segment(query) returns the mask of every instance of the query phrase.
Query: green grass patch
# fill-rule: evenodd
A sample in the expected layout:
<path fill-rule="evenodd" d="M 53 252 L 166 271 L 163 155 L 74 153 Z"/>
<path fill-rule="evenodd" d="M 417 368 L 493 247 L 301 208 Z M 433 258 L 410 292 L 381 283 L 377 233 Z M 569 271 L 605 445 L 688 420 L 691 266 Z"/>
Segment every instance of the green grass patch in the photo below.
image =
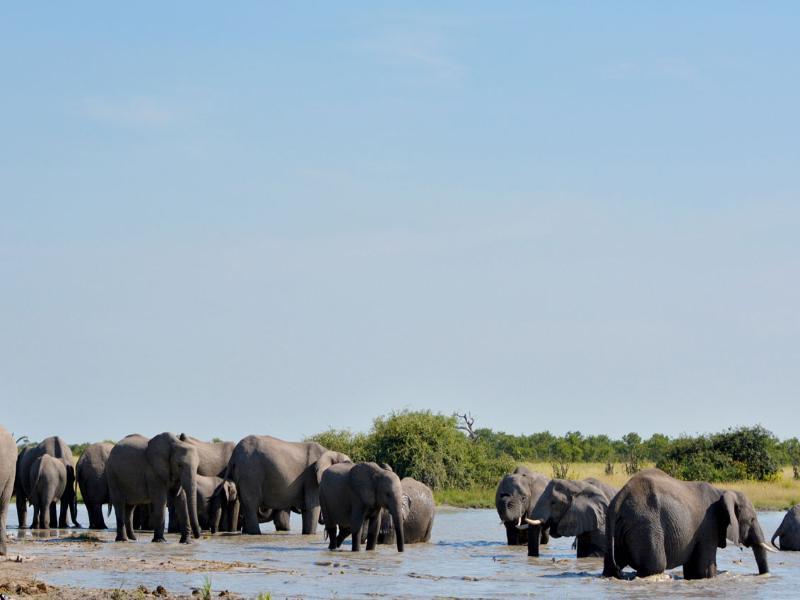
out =
<path fill-rule="evenodd" d="M 453 489 L 438 490 L 434 492 L 434 497 L 437 504 L 463 508 L 494 508 L 495 504 L 495 488 L 481 487 L 477 487 L 465 490 Z"/>

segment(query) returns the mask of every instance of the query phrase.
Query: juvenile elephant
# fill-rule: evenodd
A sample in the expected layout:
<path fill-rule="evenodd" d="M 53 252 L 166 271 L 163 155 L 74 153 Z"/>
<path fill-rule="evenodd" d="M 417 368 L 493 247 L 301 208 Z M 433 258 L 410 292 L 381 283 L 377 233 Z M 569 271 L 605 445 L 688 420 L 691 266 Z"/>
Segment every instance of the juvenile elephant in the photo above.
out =
<path fill-rule="evenodd" d="M 34 508 L 33 523 L 32 527 L 38 529 L 49 529 L 51 520 L 55 521 L 56 510 L 55 505 L 59 498 L 63 498 L 64 492 L 67 482 L 67 473 L 63 463 L 50 455 L 45 454 L 38 457 L 31 466 L 31 484 L 30 501 Z"/>
<path fill-rule="evenodd" d="M 0 556 L 4 556 L 7 552 L 6 539 L 6 533 L 7 517 L 9 504 L 14 488 L 17 453 L 17 447 L 12 436 L 0 425 Z"/>
<path fill-rule="evenodd" d="M 410 477 L 406 477 L 401 480 L 402 495 L 401 502 L 401 510 L 403 522 L 404 543 L 411 544 L 425 542 L 430 540 L 435 512 L 435 503 L 432 491 L 428 486 Z M 396 534 L 393 519 L 387 509 L 382 509 L 380 527 L 377 544 L 396 544 Z"/>
<path fill-rule="evenodd" d="M 516 545 L 528 543 L 528 525 L 525 521 L 525 517 L 530 517 L 531 510 L 547 486 L 550 480 L 543 474 L 531 471 L 524 466 L 518 466 L 512 474 L 505 475 L 499 483 L 496 492 L 496 508 L 502 523 L 505 527 L 508 545 Z M 540 527 L 539 532 L 540 542 L 546 544 L 549 540 L 547 527 Z"/>
<path fill-rule="evenodd" d="M 197 512 L 197 479 L 198 453 L 195 447 L 181 440 L 173 434 L 165 432 L 149 439 L 137 434 L 129 435 L 114 446 L 110 453 L 106 469 L 111 500 L 115 509 L 117 534 L 116 541 L 136 540 L 133 530 L 133 508 L 137 505 L 149 504 L 151 524 L 153 528 L 153 542 L 165 542 L 164 534 L 165 524 L 164 513 L 169 495 L 178 496 L 177 510 L 181 528 L 181 543 L 189 543 L 189 528 L 196 539 L 200 534 Z"/>
<path fill-rule="evenodd" d="M 552 537 L 576 536 L 577 558 L 604 556 L 606 551 L 606 511 L 617 490 L 595 479 L 591 478 L 580 481 L 557 479 L 550 481 L 531 511 L 531 517 L 525 519 L 530 526 L 529 533 L 540 527 L 547 527 Z M 538 535 L 528 535 L 528 556 L 539 556 Z"/>
<path fill-rule="evenodd" d="M 106 466 L 113 444 L 106 441 L 89 445 L 78 460 L 76 467 L 76 476 L 78 485 L 89 516 L 89 529 L 106 529 L 106 524 L 103 515 L 103 504 L 111 504 L 106 471 Z"/>
<path fill-rule="evenodd" d="M 776 538 L 779 538 L 779 546 L 780 550 L 791 551 L 800 551 L 800 503 L 791 508 L 786 514 L 780 525 L 772 537 L 772 543 L 775 543 Z"/>
<path fill-rule="evenodd" d="M 77 497 L 75 481 L 75 464 L 70 448 L 62 438 L 56 436 L 47 438 L 37 445 L 24 448 L 17 460 L 15 491 L 19 528 L 25 528 L 27 521 L 27 505 L 30 500 L 32 485 L 32 464 L 41 456 L 46 454 L 62 462 L 66 470 L 67 478 L 63 495 L 59 499 L 61 503 L 58 521 L 58 528 L 67 528 L 67 514 L 69 510 L 72 522 L 75 527 L 81 527 L 77 521 Z"/>
<path fill-rule="evenodd" d="M 225 477 L 234 482 L 237 488 L 243 516 L 245 534 L 260 534 L 258 514 L 259 509 L 285 510 L 291 508 L 300 509 L 303 521 L 302 534 L 315 534 L 319 515 L 319 486 L 322 475 L 327 468 L 338 463 L 350 463 L 348 455 L 328 450 L 315 442 L 296 443 L 284 441 L 270 436 L 259 436 L 251 435 L 242 439 L 234 448 Z"/>
<path fill-rule="evenodd" d="M 235 487 L 230 481 L 226 481 L 219 477 L 196 475 L 197 493 L 196 497 L 198 520 L 201 530 L 211 530 L 212 534 L 218 530 L 220 521 L 230 512 L 230 505 L 236 501 Z M 185 496 L 184 492 L 181 488 L 177 496 Z"/>
<path fill-rule="evenodd" d="M 339 547 L 345 538 L 352 533 L 352 551 L 359 551 L 364 521 L 368 521 L 367 550 L 374 550 L 380 529 L 381 509 L 386 509 L 393 519 L 398 553 L 404 551 L 404 524 L 401 506 L 403 491 L 399 477 L 393 472 L 383 468 L 374 462 L 357 464 L 343 463 L 334 465 L 324 471 L 320 485 L 319 495 L 326 532 L 329 538 L 329 549 L 333 550 Z"/>
<path fill-rule="evenodd" d="M 677 480 L 658 469 L 648 469 L 635 474 L 614 498 L 609 506 L 606 519 L 607 552 L 605 556 L 604 576 L 622 577 L 621 570 L 630 564 L 640 577 L 657 574 L 682 565 L 685 580 L 716 577 L 716 549 L 726 547 L 726 540 L 752 548 L 760 574 L 769 573 L 766 551 L 776 551 L 766 543 L 753 506 L 741 492 L 722 490 L 703 482 L 686 482 Z"/>

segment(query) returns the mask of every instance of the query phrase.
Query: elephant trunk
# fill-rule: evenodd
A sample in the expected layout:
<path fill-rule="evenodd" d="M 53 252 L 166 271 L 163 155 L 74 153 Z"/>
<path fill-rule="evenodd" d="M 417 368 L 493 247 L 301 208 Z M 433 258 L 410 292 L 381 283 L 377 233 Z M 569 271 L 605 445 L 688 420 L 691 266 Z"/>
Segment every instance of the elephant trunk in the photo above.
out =
<path fill-rule="evenodd" d="M 398 552 L 404 552 L 404 538 L 403 517 L 399 499 L 398 501 L 393 503 L 388 509 L 393 521 L 396 544 Z"/>
<path fill-rule="evenodd" d="M 214 495 L 210 501 L 209 510 L 209 523 L 211 534 L 215 533 L 220 530 L 220 525 L 222 514 L 222 498 L 218 495 Z"/>
<path fill-rule="evenodd" d="M 757 521 L 751 531 L 750 538 L 747 545 L 751 547 L 758 567 L 759 575 L 768 574 L 769 570 L 767 558 L 767 551 L 775 551 L 764 541 L 764 536 Z"/>
<path fill-rule="evenodd" d="M 197 510 L 197 488 L 195 472 L 186 466 L 181 473 L 181 486 L 185 493 L 188 513 L 189 523 L 194 538 L 200 538 L 200 529 Z"/>
<path fill-rule="evenodd" d="M 776 530 L 771 539 L 770 543 L 775 546 L 775 539 L 783 535 L 783 525 L 782 523 L 780 527 Z"/>

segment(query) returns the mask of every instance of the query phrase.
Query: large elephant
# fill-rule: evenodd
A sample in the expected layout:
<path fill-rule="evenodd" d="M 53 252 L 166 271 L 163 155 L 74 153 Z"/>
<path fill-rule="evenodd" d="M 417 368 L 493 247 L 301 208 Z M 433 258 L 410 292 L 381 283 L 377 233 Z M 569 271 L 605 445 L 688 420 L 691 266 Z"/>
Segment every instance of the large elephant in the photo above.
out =
<path fill-rule="evenodd" d="M 111 504 L 106 471 L 106 465 L 111 451 L 114 445 L 108 442 L 93 443 L 86 448 L 78 460 L 76 467 L 76 476 L 78 485 L 89 516 L 89 529 L 107 529 L 103 514 L 103 504 Z"/>
<path fill-rule="evenodd" d="M 43 454 L 36 459 L 31 466 L 31 481 L 30 502 L 34 507 L 33 522 L 32 527 L 38 529 L 49 529 L 51 521 L 55 521 L 56 517 L 55 503 L 63 496 L 67 481 L 67 473 L 64 464 L 57 459 L 47 454 Z"/>
<path fill-rule="evenodd" d="M 319 491 L 319 496 L 326 532 L 329 537 L 329 549 L 333 550 L 339 547 L 348 534 L 352 534 L 352 551 L 359 551 L 364 521 L 368 521 L 367 544 L 366 550 L 374 550 L 379 533 L 382 509 L 386 510 L 393 520 L 396 537 L 397 551 L 404 552 L 404 525 L 402 509 L 402 501 L 403 491 L 399 477 L 392 471 L 384 468 L 375 463 L 340 463 L 327 468 L 322 475 Z"/>
<path fill-rule="evenodd" d="M 329 450 L 314 442 L 288 442 L 269 436 L 250 435 L 242 439 L 236 446 L 229 462 L 225 477 L 236 484 L 244 520 L 244 534 L 260 534 L 258 513 L 259 509 L 283 510 L 293 508 L 301 511 L 303 523 L 302 534 L 315 534 L 319 517 L 319 483 L 324 470 L 334 464 L 351 462 L 347 455 Z"/>
<path fill-rule="evenodd" d="M 791 551 L 800 551 L 800 504 L 797 504 L 788 511 L 780 525 L 772 537 L 772 544 L 778 537 L 780 550 Z"/>
<path fill-rule="evenodd" d="M 630 565 L 640 577 L 654 575 L 682 565 L 685 580 L 716 577 L 716 549 L 726 547 L 726 540 L 752 548 L 760 574 L 769 573 L 766 551 L 776 551 L 765 540 L 753 506 L 743 493 L 719 489 L 703 482 L 686 482 L 674 479 L 659 469 L 648 469 L 635 474 L 614 498 L 609 506 L 606 519 L 607 550 L 603 576 L 622 577 L 622 569 Z"/>
<path fill-rule="evenodd" d="M 530 512 L 549 482 L 549 478 L 540 473 L 531 471 L 524 466 L 518 466 L 512 474 L 505 475 L 499 483 L 496 492 L 496 508 L 502 523 L 505 527 L 508 545 L 517 545 L 527 543 L 528 539 L 528 526 L 523 519 L 531 516 Z M 539 534 L 541 543 L 545 544 L 549 541 L 547 527 L 542 527 Z"/>
<path fill-rule="evenodd" d="M 557 479 L 550 481 L 531 511 L 531 518 L 525 518 L 530 527 L 529 532 L 534 532 L 537 528 L 546 527 L 552 537 L 576 536 L 577 558 L 604 556 L 606 551 L 606 534 L 605 529 L 606 511 L 617 490 L 593 478 L 580 481 Z M 539 556 L 538 535 L 528 535 L 528 556 Z"/>
<path fill-rule="evenodd" d="M 426 542 L 430 540 L 435 512 L 435 503 L 432 491 L 427 485 L 410 477 L 405 477 L 400 481 L 402 490 L 401 509 L 403 523 L 404 543 L 409 544 Z M 382 509 L 380 527 L 377 544 L 396 544 L 396 534 L 393 519 L 388 510 Z"/>
<path fill-rule="evenodd" d="M 15 491 L 19 527 L 25 529 L 27 521 L 27 505 L 29 501 L 32 487 L 32 464 L 41 456 L 47 454 L 60 461 L 64 465 L 67 475 L 66 485 L 60 501 L 60 511 L 58 521 L 58 528 L 67 528 L 67 515 L 69 511 L 74 527 L 81 527 L 77 520 L 77 497 L 75 481 L 75 463 L 70 448 L 62 438 L 54 436 L 45 439 L 37 445 L 26 447 L 19 455 L 17 461 Z"/>
<path fill-rule="evenodd" d="M 227 466 L 235 445 L 232 441 L 221 441 L 205 442 L 182 433 L 178 437 L 182 441 L 196 448 L 199 460 L 197 473 L 202 476 L 209 477 L 224 477 Z M 168 533 L 179 533 L 179 521 L 175 511 L 174 496 L 169 496 L 168 501 Z M 205 530 L 209 527 L 201 527 Z"/>
<path fill-rule="evenodd" d="M 4 556 L 7 552 L 6 539 L 6 530 L 8 509 L 10 500 L 14 490 L 15 475 L 17 454 L 18 454 L 17 447 L 12 436 L 0 425 L 0 556 Z"/>
<path fill-rule="evenodd" d="M 197 471 L 199 458 L 196 447 L 181 440 L 174 434 L 165 432 L 150 439 L 137 434 L 128 436 L 115 445 L 110 454 L 106 468 L 109 490 L 116 517 L 116 541 L 136 540 L 133 530 L 133 509 L 135 505 L 149 504 L 151 524 L 153 528 L 153 542 L 165 542 L 164 534 L 165 524 L 164 513 L 169 495 L 178 496 L 177 511 L 180 524 L 181 543 L 189 543 L 189 528 L 196 539 L 200 534 L 197 512 Z"/>

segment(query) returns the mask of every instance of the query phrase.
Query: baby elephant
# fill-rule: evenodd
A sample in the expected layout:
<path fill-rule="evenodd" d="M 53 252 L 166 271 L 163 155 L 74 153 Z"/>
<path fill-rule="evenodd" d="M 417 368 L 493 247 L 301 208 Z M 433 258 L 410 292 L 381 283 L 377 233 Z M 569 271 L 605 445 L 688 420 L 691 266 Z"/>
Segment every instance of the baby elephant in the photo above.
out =
<path fill-rule="evenodd" d="M 403 492 L 401 510 L 403 517 L 403 524 L 404 542 L 410 544 L 430 541 L 435 511 L 435 503 L 432 491 L 428 486 L 410 477 L 406 477 L 401 480 L 401 486 Z M 393 519 L 387 510 L 383 510 L 381 516 L 380 531 L 377 539 L 378 544 L 396 544 L 396 538 Z"/>
<path fill-rule="evenodd" d="M 404 551 L 404 535 L 402 505 L 403 489 L 399 478 L 394 472 L 385 469 L 375 463 L 338 463 L 327 468 L 322 475 L 319 491 L 320 503 L 330 550 L 338 548 L 346 537 L 352 533 L 352 551 L 359 551 L 360 547 L 364 522 L 368 522 L 367 550 L 374 550 L 379 533 L 381 509 L 386 509 L 394 521 L 396 532 L 396 545 L 399 552 Z"/>
<path fill-rule="evenodd" d="M 31 469 L 31 487 L 30 502 L 34 507 L 33 528 L 49 529 L 51 519 L 56 522 L 56 501 L 62 497 L 67 483 L 67 472 L 63 463 L 49 455 L 45 454 L 35 460 Z"/>
<path fill-rule="evenodd" d="M 787 512 L 781 524 L 775 532 L 771 540 L 774 545 L 776 538 L 779 538 L 779 549 L 785 551 L 800 551 L 800 504 L 797 504 Z"/>

